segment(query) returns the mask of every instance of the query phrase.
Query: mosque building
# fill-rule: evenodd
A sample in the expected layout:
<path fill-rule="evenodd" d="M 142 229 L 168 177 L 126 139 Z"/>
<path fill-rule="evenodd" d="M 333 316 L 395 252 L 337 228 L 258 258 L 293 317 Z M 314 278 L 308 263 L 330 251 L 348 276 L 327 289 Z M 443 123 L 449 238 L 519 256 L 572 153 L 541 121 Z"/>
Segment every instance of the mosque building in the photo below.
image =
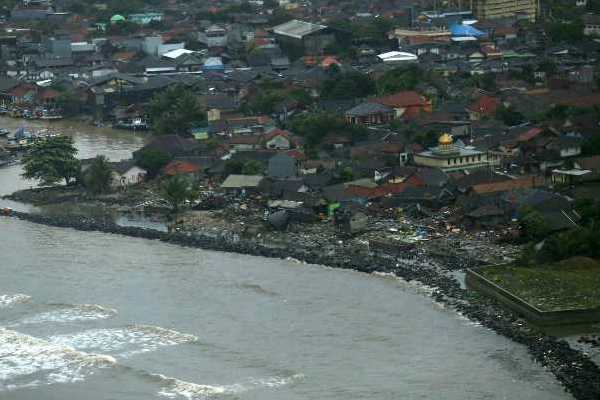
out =
<path fill-rule="evenodd" d="M 467 146 L 461 142 L 455 143 L 451 135 L 444 133 L 439 137 L 437 146 L 414 155 L 414 162 L 416 165 L 442 169 L 444 171 L 449 172 L 488 167 L 497 164 L 498 159 L 490 159 L 487 152 L 479 150 L 472 146 Z"/>

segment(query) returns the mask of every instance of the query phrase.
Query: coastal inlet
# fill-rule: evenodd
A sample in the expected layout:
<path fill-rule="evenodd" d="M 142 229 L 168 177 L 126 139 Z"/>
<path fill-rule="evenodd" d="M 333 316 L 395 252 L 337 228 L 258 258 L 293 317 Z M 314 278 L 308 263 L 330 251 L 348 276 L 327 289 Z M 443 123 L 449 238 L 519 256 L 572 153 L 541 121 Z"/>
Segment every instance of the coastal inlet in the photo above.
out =
<path fill-rule="evenodd" d="M 83 397 L 94 399 L 191 398 L 303 399 L 309 397 L 340 399 L 358 395 L 374 399 L 406 396 L 424 398 L 442 391 L 448 399 L 498 399 L 514 396 L 536 399 L 570 399 L 549 371 L 535 364 L 523 347 L 433 303 L 427 296 L 427 288 L 391 277 L 337 270 L 294 262 L 200 250 L 122 236 L 49 227 L 10 218 L 0 220 L 0 247 L 7 265 L 0 270 L 0 360 L 1 393 L 17 400 L 34 397 L 52 399 Z M 130 134 L 87 132 L 83 129 L 72 133 L 82 154 L 103 154 L 119 160 L 121 149 L 136 150 L 144 139 Z M 8 192 L 31 185 L 20 180 L 18 165 L 0 170 L 0 181 L 8 183 L 1 189 Z"/>

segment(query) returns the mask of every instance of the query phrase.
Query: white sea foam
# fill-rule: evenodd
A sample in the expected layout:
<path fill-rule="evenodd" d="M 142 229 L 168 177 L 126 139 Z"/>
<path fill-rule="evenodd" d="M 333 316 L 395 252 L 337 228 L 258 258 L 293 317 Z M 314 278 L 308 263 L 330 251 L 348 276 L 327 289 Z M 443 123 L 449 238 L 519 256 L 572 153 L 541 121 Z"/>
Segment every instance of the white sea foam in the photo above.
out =
<path fill-rule="evenodd" d="M 15 294 L 13 295 L 0 295 L 0 308 L 4 308 L 9 307 L 15 304 L 22 303 L 29 301 L 31 298 L 30 296 L 23 294 Z"/>
<path fill-rule="evenodd" d="M 172 398 L 182 397 L 189 400 L 197 400 L 209 398 L 220 395 L 234 395 L 258 388 L 275 388 L 291 384 L 304 379 L 304 374 L 296 374 L 286 377 L 282 377 L 278 376 L 266 378 L 250 378 L 240 383 L 228 385 L 210 385 L 193 383 L 157 374 L 153 376 L 160 378 L 165 384 L 158 394 L 163 397 Z"/>
<path fill-rule="evenodd" d="M 82 380 L 88 375 L 92 374 L 95 369 L 113 366 L 117 362 L 113 357 L 106 355 L 84 353 L 69 347 L 56 344 L 11 330 L 0 328 L 0 392 L 26 387 L 32 387 L 49 384 L 74 382 Z"/>
<path fill-rule="evenodd" d="M 61 323 L 106 319 L 114 317 L 118 312 L 114 309 L 92 304 L 83 304 L 81 305 L 53 305 L 56 309 L 31 316 L 21 320 L 12 326 L 24 324 Z"/>
<path fill-rule="evenodd" d="M 90 350 L 99 351 L 107 353 L 116 354 L 121 357 L 126 357 L 134 354 L 153 351 L 161 347 L 195 342 L 199 339 L 195 336 L 159 327 L 143 325 L 132 325 L 124 328 L 102 329 L 87 330 L 82 332 L 70 334 L 49 337 L 49 341 L 54 344 L 71 347 L 81 350 Z"/>

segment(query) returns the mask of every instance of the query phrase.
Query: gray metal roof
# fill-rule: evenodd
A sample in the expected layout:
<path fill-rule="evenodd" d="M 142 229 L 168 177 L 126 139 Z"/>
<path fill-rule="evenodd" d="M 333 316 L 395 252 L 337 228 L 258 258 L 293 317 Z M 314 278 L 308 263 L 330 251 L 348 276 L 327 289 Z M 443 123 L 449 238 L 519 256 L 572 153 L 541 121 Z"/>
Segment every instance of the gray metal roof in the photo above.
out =
<path fill-rule="evenodd" d="M 264 177 L 260 175 L 229 175 L 220 187 L 225 188 L 236 188 L 253 187 L 257 187 L 263 179 Z"/>
<path fill-rule="evenodd" d="M 291 37 L 297 39 L 302 39 L 303 37 L 327 28 L 326 26 L 303 21 L 299 20 L 292 20 L 274 27 L 273 32 L 280 35 Z"/>
<path fill-rule="evenodd" d="M 377 103 L 367 102 L 358 105 L 352 108 L 344 113 L 348 116 L 363 116 L 382 113 L 393 113 L 394 111 L 393 109 L 387 106 Z"/>

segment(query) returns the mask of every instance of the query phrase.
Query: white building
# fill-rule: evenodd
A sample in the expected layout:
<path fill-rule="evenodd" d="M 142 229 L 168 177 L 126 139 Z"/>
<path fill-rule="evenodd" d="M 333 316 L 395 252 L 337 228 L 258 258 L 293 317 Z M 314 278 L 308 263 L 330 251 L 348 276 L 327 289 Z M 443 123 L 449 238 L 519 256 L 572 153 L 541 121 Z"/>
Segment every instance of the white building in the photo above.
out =
<path fill-rule="evenodd" d="M 146 170 L 135 165 L 133 160 L 123 160 L 119 162 L 111 163 L 113 168 L 113 177 L 111 185 L 114 188 L 122 188 L 143 182 L 147 174 Z"/>
<path fill-rule="evenodd" d="M 478 150 L 472 146 L 455 145 L 452 136 L 448 134 L 442 134 L 438 141 L 438 146 L 414 155 L 414 163 L 421 166 L 436 168 L 441 169 L 446 172 L 458 171 L 486 167 L 499 164 L 500 157 L 491 156 L 486 152 Z"/>
<path fill-rule="evenodd" d="M 182 42 L 180 43 L 164 44 L 162 37 L 158 36 L 150 36 L 144 38 L 142 45 L 143 52 L 149 55 L 161 56 L 174 50 L 183 49 L 186 44 Z"/>
<path fill-rule="evenodd" d="M 208 27 L 205 31 L 198 34 L 198 40 L 205 45 L 210 48 L 217 47 L 226 47 L 228 43 L 228 29 L 223 26 L 214 24 Z"/>

